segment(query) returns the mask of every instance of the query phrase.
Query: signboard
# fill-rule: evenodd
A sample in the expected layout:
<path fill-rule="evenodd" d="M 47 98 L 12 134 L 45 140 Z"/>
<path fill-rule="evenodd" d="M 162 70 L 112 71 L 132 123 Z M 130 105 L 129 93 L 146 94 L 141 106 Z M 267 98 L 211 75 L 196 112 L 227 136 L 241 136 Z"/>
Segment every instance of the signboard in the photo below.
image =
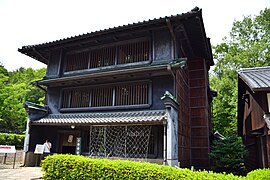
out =
<path fill-rule="evenodd" d="M 43 154 L 44 149 L 44 145 L 42 144 L 36 144 L 36 145 L 35 149 L 34 154 Z"/>
<path fill-rule="evenodd" d="M 1 145 L 0 146 L 0 153 L 16 153 L 16 151 L 15 146 Z"/>
<path fill-rule="evenodd" d="M 13 170 L 15 166 L 16 155 L 16 151 L 15 146 L 4 145 L 0 145 L 0 153 L 5 153 L 4 160 L 3 164 L 7 163 L 6 162 L 7 153 L 14 153 Z"/>

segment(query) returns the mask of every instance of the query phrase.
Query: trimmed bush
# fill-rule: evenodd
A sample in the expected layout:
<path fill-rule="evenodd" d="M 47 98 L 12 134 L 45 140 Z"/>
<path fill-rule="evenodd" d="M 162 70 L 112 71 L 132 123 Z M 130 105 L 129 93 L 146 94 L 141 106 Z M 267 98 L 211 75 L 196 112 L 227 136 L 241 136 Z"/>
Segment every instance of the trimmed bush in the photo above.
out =
<path fill-rule="evenodd" d="M 270 169 L 259 169 L 252 171 L 249 173 L 248 174 L 246 179 L 251 180 L 270 180 Z"/>
<path fill-rule="evenodd" d="M 0 145 L 15 145 L 16 149 L 22 149 L 23 147 L 25 135 L 14 134 L 4 133 L 0 133 Z"/>
<path fill-rule="evenodd" d="M 228 175 L 205 171 L 192 171 L 188 169 L 181 169 L 173 167 L 154 164 L 149 163 L 145 162 L 136 162 L 124 160 L 95 159 L 85 157 L 81 156 L 69 155 L 60 155 L 47 156 L 42 162 L 42 169 L 45 173 L 43 178 L 48 180 L 53 179 L 119 179 L 165 179 L 169 180 L 178 179 L 217 179 L 224 180 L 242 179 L 242 177 L 235 176 L 231 174 Z"/>

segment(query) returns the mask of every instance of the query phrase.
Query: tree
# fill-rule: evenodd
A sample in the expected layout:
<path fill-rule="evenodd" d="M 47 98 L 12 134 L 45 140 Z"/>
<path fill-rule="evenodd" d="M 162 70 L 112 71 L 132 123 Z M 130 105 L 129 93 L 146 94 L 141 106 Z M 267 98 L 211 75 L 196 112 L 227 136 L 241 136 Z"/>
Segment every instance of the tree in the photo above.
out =
<path fill-rule="evenodd" d="M 270 65 L 270 8 L 261 11 L 259 15 L 254 17 L 248 16 L 243 18 L 243 20 L 234 22 L 229 37 L 224 37 L 224 42 L 213 47 L 213 56 L 216 61 L 216 65 L 210 77 L 210 82 L 212 89 L 214 89 L 218 92 L 218 96 L 213 101 L 213 120 L 214 128 L 224 135 L 229 136 L 232 134 L 236 134 L 237 114 L 237 71 L 241 68 L 265 66 Z"/>
<path fill-rule="evenodd" d="M 41 79 L 45 76 L 46 69 L 45 68 L 34 70 L 31 68 L 26 69 L 24 68 L 20 68 L 17 70 L 12 72 L 8 72 L 3 66 L 0 66 L 0 132 L 8 132 L 21 133 L 25 130 L 25 126 L 27 118 L 27 115 L 23 106 L 26 101 L 30 101 L 35 103 L 42 104 L 44 99 L 45 92 L 39 88 L 31 84 L 31 82 Z"/>
<path fill-rule="evenodd" d="M 26 69 L 21 67 L 17 70 L 9 73 L 10 77 L 9 81 L 11 84 L 24 83 L 26 86 L 26 95 L 25 100 L 28 101 L 38 104 L 43 104 L 44 96 L 44 91 L 37 87 L 33 85 L 32 86 L 32 82 L 42 79 L 45 75 L 46 71 L 46 68 L 42 68 L 37 70 L 33 70 L 32 68 L 28 68 Z"/>
<path fill-rule="evenodd" d="M 241 141 L 241 139 L 234 136 L 231 137 L 226 139 L 214 141 L 211 152 L 209 155 L 211 159 L 213 162 L 212 170 L 216 172 L 221 172 L 232 173 L 236 175 L 246 175 L 246 170 L 244 164 L 244 159 L 247 154 L 247 151 L 246 151 L 244 146 Z"/>
<path fill-rule="evenodd" d="M 3 100 L 0 107 L 0 116 L 2 120 L 0 123 L 1 123 L 1 131 L 8 132 L 20 133 L 21 132 L 25 129 L 25 125 L 27 117 L 26 111 L 24 110 L 23 106 L 25 101 L 26 93 L 26 85 L 23 83 L 19 83 L 17 84 L 11 84 L 6 86 L 2 89 L 1 96 Z"/>

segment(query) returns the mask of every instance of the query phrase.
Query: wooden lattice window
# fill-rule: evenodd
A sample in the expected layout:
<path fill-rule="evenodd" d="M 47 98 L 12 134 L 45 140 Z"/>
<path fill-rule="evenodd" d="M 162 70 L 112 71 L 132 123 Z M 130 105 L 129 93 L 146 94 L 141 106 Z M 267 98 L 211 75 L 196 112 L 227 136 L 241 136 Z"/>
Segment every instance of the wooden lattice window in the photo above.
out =
<path fill-rule="evenodd" d="M 91 106 L 92 107 L 97 107 L 108 106 L 112 106 L 113 104 L 113 88 L 108 87 L 105 87 L 101 88 L 95 88 L 90 91 L 92 91 Z"/>
<path fill-rule="evenodd" d="M 148 81 L 144 81 L 142 82 L 131 83 L 125 84 L 115 85 L 96 87 L 88 87 L 68 89 L 63 90 L 62 97 L 62 108 L 88 108 L 95 107 L 118 106 L 142 105 L 149 105 L 149 90 L 150 86 Z"/>
<path fill-rule="evenodd" d="M 66 71 L 74 71 L 78 70 L 87 69 L 88 67 L 89 52 L 80 52 L 82 53 L 70 54 L 66 55 L 66 60 L 67 62 L 66 67 Z"/>
<path fill-rule="evenodd" d="M 102 47 L 98 49 L 93 49 L 86 51 L 77 53 L 67 54 L 66 57 L 66 61 L 65 72 L 87 69 L 103 67 L 115 65 L 133 63 L 151 60 L 150 59 L 150 39 L 145 39 L 139 41 L 127 43 L 123 43 L 118 45 L 105 47 Z"/>
<path fill-rule="evenodd" d="M 115 48 L 113 47 L 107 47 L 99 49 L 90 51 L 89 66 L 89 68 L 93 68 L 102 67 L 113 65 L 115 64 Z"/>
<path fill-rule="evenodd" d="M 118 64 L 134 63 L 135 62 L 145 61 L 149 60 L 149 49 L 150 49 L 149 45 L 149 41 L 140 41 L 142 42 L 138 42 L 122 45 L 119 46 L 118 55 Z"/>
<path fill-rule="evenodd" d="M 148 83 L 144 83 L 135 84 L 131 84 L 119 86 L 115 88 L 115 95 L 116 99 L 115 103 L 117 106 L 128 105 L 149 104 L 148 103 Z"/>

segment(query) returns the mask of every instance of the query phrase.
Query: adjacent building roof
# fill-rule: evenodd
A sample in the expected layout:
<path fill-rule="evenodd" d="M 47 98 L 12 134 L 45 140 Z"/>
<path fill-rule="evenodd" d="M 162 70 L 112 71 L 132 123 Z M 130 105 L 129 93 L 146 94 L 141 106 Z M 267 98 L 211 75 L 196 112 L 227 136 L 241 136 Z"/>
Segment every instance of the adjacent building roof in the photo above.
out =
<path fill-rule="evenodd" d="M 239 77 L 249 86 L 251 90 L 255 91 L 259 91 L 270 90 L 270 66 L 266 66 L 268 67 L 262 67 L 248 68 L 244 68 L 240 69 L 239 73 Z"/>
<path fill-rule="evenodd" d="M 59 114 L 51 114 L 39 120 L 32 121 L 33 124 L 40 125 L 79 125 L 77 124 L 84 125 L 90 125 L 113 124 L 130 124 L 161 123 L 167 120 L 167 115 L 165 111 L 163 110 L 149 110 L 147 111 L 137 111 L 119 112 L 115 112 L 93 113 L 87 113 Z"/>

